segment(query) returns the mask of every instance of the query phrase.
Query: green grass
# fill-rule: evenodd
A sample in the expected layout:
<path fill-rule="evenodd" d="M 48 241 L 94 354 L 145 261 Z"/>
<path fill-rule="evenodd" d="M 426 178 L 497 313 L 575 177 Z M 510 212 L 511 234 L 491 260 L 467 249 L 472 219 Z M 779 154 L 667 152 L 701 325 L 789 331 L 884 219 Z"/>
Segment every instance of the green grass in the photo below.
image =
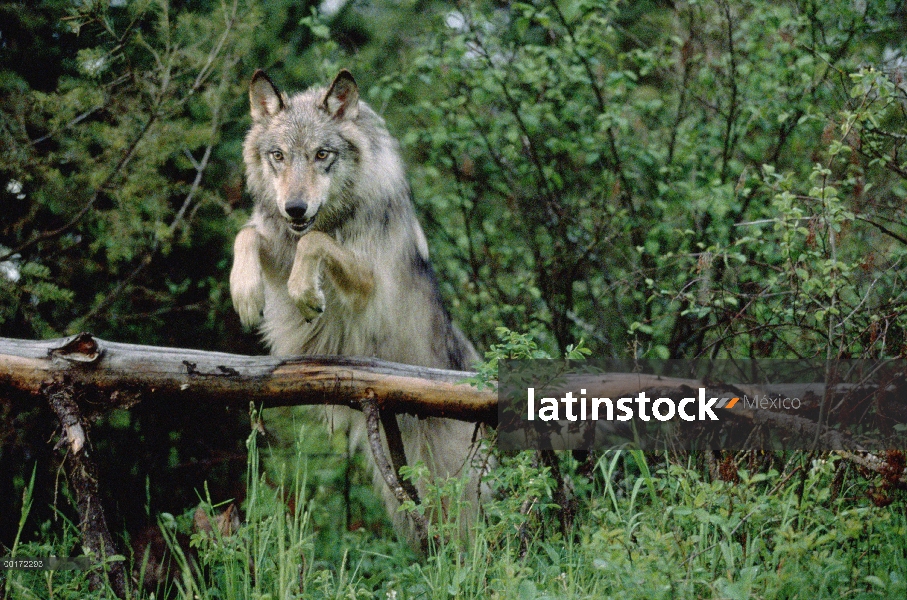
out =
<path fill-rule="evenodd" d="M 489 481 L 496 497 L 485 505 L 486 517 L 468 541 L 453 539 L 456 523 L 440 526 L 441 541 L 428 557 L 418 557 L 388 532 L 385 521 L 349 532 L 337 510 L 323 511 L 319 504 L 337 495 L 330 482 L 338 463 L 328 457 L 312 458 L 306 443 L 297 443 L 289 454 L 258 449 L 254 435 L 249 438 L 248 498 L 242 510 L 246 520 L 232 536 L 192 535 L 202 569 L 185 568 L 169 591 L 177 598 L 269 598 L 477 598 L 809 598 L 907 598 L 907 519 L 903 491 L 886 507 L 877 507 L 866 495 L 871 482 L 846 465 L 840 465 L 845 477 L 833 485 L 839 458 L 811 459 L 805 455 L 767 457 L 750 470 L 738 469 L 736 482 L 712 480 L 697 459 L 618 450 L 601 455 L 592 478 L 581 478 L 570 455 L 559 456 L 559 465 L 569 481 L 577 502 L 576 520 L 568 531 L 562 530 L 560 507 L 553 505 L 554 477 L 531 452 L 504 457 Z M 89 593 L 84 571 L 43 572 L 5 571 L 2 587 L 8 598 L 101 598 L 101 593 Z M 64 521 L 62 527 L 45 526 L 43 542 L 17 545 L 18 556 L 61 554 L 78 547 L 76 526 Z M 456 488 L 455 481 L 425 499 L 433 504 Z M 165 589 L 154 592 L 133 590 L 135 598 L 165 598 Z M 298 439 L 326 439 L 303 426 Z M 269 474 L 265 475 L 260 457 L 266 455 Z M 368 510 L 379 515 L 377 501 Z"/>

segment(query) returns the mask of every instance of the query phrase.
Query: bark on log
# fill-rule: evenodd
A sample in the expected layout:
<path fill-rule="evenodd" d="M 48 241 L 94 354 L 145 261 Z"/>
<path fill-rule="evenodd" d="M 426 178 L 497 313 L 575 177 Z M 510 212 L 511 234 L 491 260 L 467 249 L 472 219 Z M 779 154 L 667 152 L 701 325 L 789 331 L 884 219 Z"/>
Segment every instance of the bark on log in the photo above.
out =
<path fill-rule="evenodd" d="M 497 420 L 497 397 L 494 390 L 481 390 L 461 382 L 473 373 L 418 367 L 371 359 L 331 357 L 282 358 L 266 356 L 244 356 L 224 353 L 118 343 L 101 340 L 86 332 L 72 337 L 40 341 L 0 338 L 0 390 L 10 388 L 38 394 L 46 384 L 65 378 L 75 386 L 83 388 L 97 411 L 129 407 L 140 401 L 153 401 L 156 397 L 173 396 L 185 398 L 187 402 L 204 402 L 245 406 L 252 402 L 266 406 L 341 404 L 359 409 L 359 400 L 372 393 L 379 408 L 396 412 L 441 417 L 492 424 Z"/>

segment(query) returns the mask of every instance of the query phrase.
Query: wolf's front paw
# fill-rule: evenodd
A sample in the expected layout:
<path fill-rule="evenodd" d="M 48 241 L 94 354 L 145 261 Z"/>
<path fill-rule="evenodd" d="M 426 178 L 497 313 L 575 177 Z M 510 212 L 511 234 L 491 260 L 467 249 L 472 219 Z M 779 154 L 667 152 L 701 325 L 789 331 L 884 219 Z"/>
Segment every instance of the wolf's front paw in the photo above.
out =
<path fill-rule="evenodd" d="M 325 311 L 325 297 L 319 285 L 296 286 L 290 285 L 288 289 L 291 298 L 295 303 L 306 322 L 312 321 Z"/>
<path fill-rule="evenodd" d="M 262 312 L 265 305 L 264 286 L 260 275 L 241 277 L 235 277 L 231 274 L 230 288 L 233 305 L 240 318 L 241 323 L 246 327 L 252 327 L 260 323 L 262 319 Z"/>

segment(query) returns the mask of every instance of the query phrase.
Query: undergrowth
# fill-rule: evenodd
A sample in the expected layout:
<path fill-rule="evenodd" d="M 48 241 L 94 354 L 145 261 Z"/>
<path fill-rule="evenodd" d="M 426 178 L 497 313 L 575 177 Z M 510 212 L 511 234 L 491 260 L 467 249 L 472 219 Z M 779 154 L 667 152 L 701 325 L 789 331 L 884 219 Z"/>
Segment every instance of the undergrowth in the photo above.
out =
<path fill-rule="evenodd" d="M 329 438 L 316 424 L 299 424 L 291 452 L 259 447 L 259 414 L 252 410 L 253 432 L 248 439 L 248 491 L 238 528 L 223 533 L 192 530 L 190 513 L 162 521 L 162 530 L 178 560 L 172 578 L 153 589 L 132 585 L 131 598 L 254 598 L 258 599 L 319 598 L 626 598 L 904 598 L 907 591 L 907 497 L 895 489 L 880 503 L 878 482 L 837 455 L 724 453 L 718 469 L 712 456 L 700 454 L 648 454 L 628 449 L 607 451 L 588 461 L 570 454 L 500 453 L 485 439 L 498 462 L 486 480 L 492 498 L 482 504 L 483 517 L 464 539 L 458 522 L 432 524 L 430 552 L 422 558 L 394 538 L 374 501 L 370 513 L 378 525 L 351 523 L 329 499 L 336 496 L 328 482 L 338 467 L 325 452 L 312 453 L 312 444 Z M 5 597 L 18 599 L 110 597 L 110 589 L 90 592 L 86 571 L 6 571 L 0 572 Z M 57 524 L 45 523 L 32 542 L 14 544 L 12 556 L 80 555 L 77 525 L 60 517 Z M 531 338 L 502 331 L 504 341 L 489 353 L 490 362 L 510 356 L 536 356 Z M 454 480 L 428 490 L 421 507 L 455 506 L 464 482 Z M 30 509 L 30 486 L 23 497 L 20 538 Z M 142 569 L 142 560 L 119 555 L 108 560 L 127 560 L 136 574 Z M 191 537 L 187 548 L 176 543 L 179 529 Z M 416 479 L 424 472 L 418 464 L 404 473 Z M 203 498 L 210 515 L 222 510 Z M 582 345 L 570 350 L 574 359 L 583 356 Z M 481 376 L 487 377 L 494 369 L 486 364 Z"/>

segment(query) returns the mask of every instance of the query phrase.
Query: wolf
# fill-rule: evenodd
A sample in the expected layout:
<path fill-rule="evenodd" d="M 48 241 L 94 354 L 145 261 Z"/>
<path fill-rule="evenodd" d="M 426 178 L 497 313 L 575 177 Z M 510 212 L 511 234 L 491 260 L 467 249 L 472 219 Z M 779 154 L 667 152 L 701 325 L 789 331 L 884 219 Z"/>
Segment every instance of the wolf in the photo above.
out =
<path fill-rule="evenodd" d="M 236 236 L 230 282 L 232 302 L 244 326 L 257 326 L 273 355 L 344 355 L 370 357 L 420 366 L 460 370 L 469 369 L 480 356 L 445 310 L 429 258 L 427 241 L 415 213 L 397 141 L 390 135 L 382 118 L 360 98 L 358 87 L 350 72 L 342 69 L 329 86 L 290 95 L 283 94 L 262 70 L 254 72 L 249 91 L 252 125 L 243 143 L 247 187 L 255 201 L 252 217 Z M 408 465 L 422 460 L 434 478 L 467 477 L 475 489 L 476 425 L 458 421 L 402 415 L 397 417 Z M 353 441 L 361 442 L 364 422 L 361 414 L 346 408 L 335 408 L 330 420 L 350 420 Z M 387 486 L 380 486 L 399 531 L 408 529 Z"/>

